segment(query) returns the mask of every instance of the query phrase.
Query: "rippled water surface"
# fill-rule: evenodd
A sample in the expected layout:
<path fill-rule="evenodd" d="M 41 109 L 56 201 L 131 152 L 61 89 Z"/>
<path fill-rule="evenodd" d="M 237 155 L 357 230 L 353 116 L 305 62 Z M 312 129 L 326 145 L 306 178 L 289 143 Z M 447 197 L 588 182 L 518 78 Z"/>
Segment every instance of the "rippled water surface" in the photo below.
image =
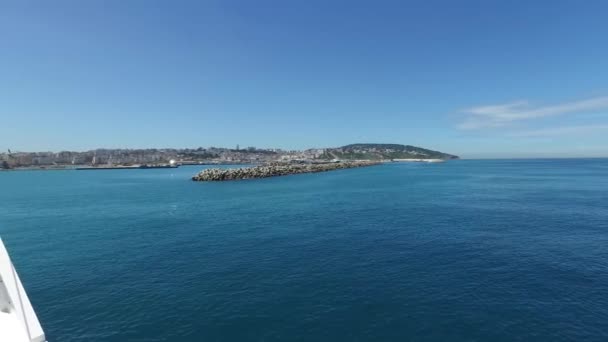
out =
<path fill-rule="evenodd" d="M 456 161 L 440 164 L 397 163 L 365 168 L 256 180 L 221 183 L 195 183 L 188 180 L 200 167 L 184 167 L 174 170 L 50 171 L 0 172 L 0 231 L 50 341 L 594 341 L 608 341 L 608 160 L 538 160 Z"/>

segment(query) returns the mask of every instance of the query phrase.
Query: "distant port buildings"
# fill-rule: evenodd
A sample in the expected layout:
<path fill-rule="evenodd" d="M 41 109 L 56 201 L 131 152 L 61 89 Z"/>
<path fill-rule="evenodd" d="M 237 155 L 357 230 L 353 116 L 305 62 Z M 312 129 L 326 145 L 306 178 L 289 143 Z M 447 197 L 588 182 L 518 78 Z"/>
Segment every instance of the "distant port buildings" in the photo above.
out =
<path fill-rule="evenodd" d="M 372 160 L 421 159 L 455 159 L 457 156 L 413 146 L 393 144 L 353 144 L 335 148 L 317 148 L 302 150 L 263 149 L 252 147 L 231 149 L 215 147 L 187 149 L 99 149 L 81 152 L 66 151 L 58 152 L 23 152 L 9 151 L 0 153 L 0 169 L 29 168 L 73 168 L 79 166 L 102 166 L 159 165 L 168 164 L 172 159 L 180 164 L 259 164 L 277 161 L 287 162 L 292 161 L 347 160 Z"/>

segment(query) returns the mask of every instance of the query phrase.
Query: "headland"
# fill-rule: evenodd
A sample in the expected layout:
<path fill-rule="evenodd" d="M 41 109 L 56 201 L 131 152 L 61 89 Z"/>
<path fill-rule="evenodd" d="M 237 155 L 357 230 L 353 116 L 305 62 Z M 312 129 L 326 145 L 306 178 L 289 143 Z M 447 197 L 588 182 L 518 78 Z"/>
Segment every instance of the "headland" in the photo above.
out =
<path fill-rule="evenodd" d="M 311 148 L 303 150 L 286 150 L 275 148 L 259 148 L 253 147 L 241 148 L 237 145 L 235 149 L 212 147 L 207 148 L 183 149 L 99 149 L 81 152 L 66 151 L 58 152 L 21 152 L 8 150 L 8 153 L 0 153 L 0 170 L 58 170 L 62 169 L 97 170 L 109 170 L 118 168 L 131 169 L 157 168 L 183 165 L 236 164 L 261 165 L 278 162 L 288 162 L 313 164 L 340 161 L 423 161 L 428 162 L 458 159 L 458 156 L 410 145 L 388 144 L 358 143 L 340 147 L 316 148 Z"/>

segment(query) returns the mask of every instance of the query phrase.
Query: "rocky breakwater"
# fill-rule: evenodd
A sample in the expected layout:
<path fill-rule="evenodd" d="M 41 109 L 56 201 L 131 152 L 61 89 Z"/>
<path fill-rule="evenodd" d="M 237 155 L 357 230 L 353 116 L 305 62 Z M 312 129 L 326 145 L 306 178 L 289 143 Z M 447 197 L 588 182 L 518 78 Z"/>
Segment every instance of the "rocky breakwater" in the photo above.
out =
<path fill-rule="evenodd" d="M 291 163 L 275 163 L 245 168 L 220 169 L 216 168 L 206 169 L 193 176 L 191 180 L 198 181 L 221 181 L 262 178 L 295 174 L 321 172 L 343 169 L 376 165 L 380 163 L 373 161 L 345 161 L 347 162 L 324 163 L 299 164 Z"/>

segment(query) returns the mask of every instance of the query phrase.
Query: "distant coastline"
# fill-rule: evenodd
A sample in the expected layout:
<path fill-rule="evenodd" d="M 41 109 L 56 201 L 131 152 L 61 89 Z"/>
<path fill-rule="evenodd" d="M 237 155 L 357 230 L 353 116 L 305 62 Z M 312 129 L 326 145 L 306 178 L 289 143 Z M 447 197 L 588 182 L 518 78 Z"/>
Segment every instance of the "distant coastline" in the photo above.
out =
<path fill-rule="evenodd" d="M 104 169 L 119 168 L 134 169 L 141 165 L 148 165 L 152 167 L 159 167 L 174 162 L 178 165 L 204 165 L 265 164 L 275 162 L 302 162 L 311 163 L 315 162 L 358 161 L 422 161 L 433 162 L 460 158 L 458 156 L 446 153 L 409 145 L 360 143 L 333 148 L 313 148 L 304 150 L 262 149 L 253 147 L 241 148 L 237 145 L 235 149 L 211 147 L 207 148 L 185 149 L 99 149 L 82 152 L 63 151 L 59 152 L 16 152 L 9 150 L 4 153 L 0 153 L 0 170 L 44 170 L 89 169 L 93 168 Z"/>

